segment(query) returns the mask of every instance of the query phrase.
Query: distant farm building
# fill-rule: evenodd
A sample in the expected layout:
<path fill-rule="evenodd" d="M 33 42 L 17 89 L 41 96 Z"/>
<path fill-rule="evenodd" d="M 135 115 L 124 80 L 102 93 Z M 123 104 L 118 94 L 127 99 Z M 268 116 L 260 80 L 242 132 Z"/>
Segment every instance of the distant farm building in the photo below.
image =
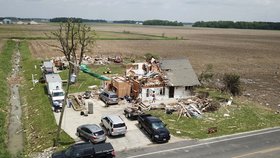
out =
<path fill-rule="evenodd" d="M 3 24 L 12 24 L 12 23 L 11 19 L 3 19 Z"/>
<path fill-rule="evenodd" d="M 21 25 L 26 24 L 22 21 L 19 21 L 15 24 Z"/>
<path fill-rule="evenodd" d="M 38 25 L 38 23 L 34 21 L 31 21 L 27 23 L 30 25 Z"/>

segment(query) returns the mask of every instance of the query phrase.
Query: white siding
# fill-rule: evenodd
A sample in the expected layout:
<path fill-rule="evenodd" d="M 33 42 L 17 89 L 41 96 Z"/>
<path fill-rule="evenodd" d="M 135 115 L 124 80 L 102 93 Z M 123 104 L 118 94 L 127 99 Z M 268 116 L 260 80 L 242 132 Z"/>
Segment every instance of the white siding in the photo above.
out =
<path fill-rule="evenodd" d="M 148 101 L 146 100 L 151 101 L 152 99 L 152 95 L 153 91 L 155 91 L 156 99 L 156 100 L 160 100 L 167 99 L 168 97 L 168 92 L 166 92 L 167 88 L 165 88 L 165 95 L 160 93 L 163 93 L 163 88 L 165 87 L 157 87 L 155 88 L 142 88 L 142 91 L 140 95 L 142 99 L 142 101 Z"/>
<path fill-rule="evenodd" d="M 156 88 L 142 88 L 142 92 L 140 94 L 141 99 L 142 97 L 142 101 L 152 101 L 152 94 L 154 90 L 156 95 L 156 100 L 162 100 L 169 99 L 169 87 L 158 87 Z M 188 88 L 186 91 L 185 87 L 174 87 L 174 98 L 186 98 L 191 95 L 191 92 Z M 163 93 L 163 88 L 165 88 L 165 90 L 164 94 L 160 94 L 162 90 Z M 148 91 L 148 95 L 147 93 Z"/>
<path fill-rule="evenodd" d="M 175 87 L 174 90 L 174 98 L 184 98 L 185 94 L 185 88 L 183 87 Z"/>

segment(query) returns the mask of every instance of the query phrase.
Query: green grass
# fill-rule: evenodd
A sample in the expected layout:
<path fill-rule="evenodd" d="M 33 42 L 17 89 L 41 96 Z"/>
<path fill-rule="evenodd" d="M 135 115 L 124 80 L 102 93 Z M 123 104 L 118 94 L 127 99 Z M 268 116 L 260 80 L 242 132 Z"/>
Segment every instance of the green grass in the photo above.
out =
<path fill-rule="evenodd" d="M 99 86 L 101 85 L 102 81 L 98 79 L 80 71 L 78 78 L 78 81 L 74 84 L 70 86 L 70 93 L 81 92 L 88 90 L 88 86 L 96 85 Z M 108 69 L 106 68 L 110 68 L 111 71 L 113 76 L 122 75 L 124 74 L 124 66 L 120 64 L 112 64 L 110 65 L 98 65 L 90 66 L 90 69 L 94 72 L 101 74 L 104 74 L 102 73 Z M 63 80 L 67 80 L 68 74 L 68 70 L 64 70 L 64 71 L 60 73 L 60 75 Z"/>
<path fill-rule="evenodd" d="M 7 80 L 7 78 L 11 72 L 12 68 L 11 60 L 12 58 L 13 52 L 15 48 L 15 44 L 16 44 L 14 41 L 8 40 L 1 51 L 0 52 L 0 89 L 1 93 L 0 98 L 0 157 L 6 158 L 10 157 L 10 154 L 8 153 L 6 144 L 7 138 L 7 130 L 6 132 L 7 126 L 7 121 L 6 123 L 7 117 L 7 113 L 9 105 L 9 88 Z"/>
<path fill-rule="evenodd" d="M 209 113 L 204 113 L 203 118 L 201 119 L 188 118 L 183 116 L 178 120 L 178 114 L 174 113 L 171 115 L 167 115 L 162 111 L 150 111 L 150 113 L 161 118 L 167 125 L 173 135 L 181 137 L 185 137 L 197 139 L 207 138 L 212 137 L 225 135 L 242 132 L 249 131 L 271 127 L 280 126 L 280 115 L 275 114 L 274 112 L 261 106 L 256 105 L 252 103 L 241 103 L 237 98 L 236 104 L 228 107 L 224 107 L 220 108 L 217 112 Z M 211 134 L 207 134 L 209 127 L 218 127 L 218 132 Z M 225 117 L 224 114 L 229 114 L 229 117 Z M 180 133 L 177 132 L 180 131 Z"/>
<path fill-rule="evenodd" d="M 20 46 L 21 58 L 22 56 L 21 65 L 23 66 L 22 73 L 24 80 L 20 91 L 22 100 L 22 104 L 24 105 L 24 126 L 26 130 L 25 135 L 26 133 L 26 139 L 25 150 L 27 155 L 32 152 L 41 151 L 53 145 L 53 141 L 56 135 L 57 127 L 53 113 L 51 109 L 51 105 L 49 100 L 45 91 L 45 84 L 38 83 L 34 88 L 32 84 L 31 74 L 36 74 L 37 80 L 41 76 L 41 72 L 38 66 L 42 63 L 40 61 L 33 58 L 32 57 L 28 47 L 27 41 L 21 42 Z M 61 142 L 66 145 L 68 144 L 73 143 L 73 139 L 64 132 L 61 135 Z M 36 65 L 37 69 L 34 68 L 34 65 Z"/>

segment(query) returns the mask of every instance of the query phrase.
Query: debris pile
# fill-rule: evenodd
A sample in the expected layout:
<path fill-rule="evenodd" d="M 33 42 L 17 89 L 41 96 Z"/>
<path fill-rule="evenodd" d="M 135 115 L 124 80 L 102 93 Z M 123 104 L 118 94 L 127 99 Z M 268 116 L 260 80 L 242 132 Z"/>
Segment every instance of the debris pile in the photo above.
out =
<path fill-rule="evenodd" d="M 185 116 L 191 118 L 202 118 L 204 112 L 210 112 L 218 110 L 221 106 L 220 103 L 208 98 L 201 98 L 197 96 L 193 96 L 186 99 L 177 100 L 176 102 L 170 103 L 163 103 L 154 105 L 152 104 L 145 104 L 145 102 L 143 102 L 135 103 L 133 106 L 143 111 L 147 111 L 157 109 L 161 109 L 165 110 L 166 114 L 178 113 L 179 117 L 178 120 L 181 116 Z"/>
<path fill-rule="evenodd" d="M 82 57 L 82 61 L 81 64 L 85 64 L 88 65 L 92 64 L 97 65 L 106 65 L 112 63 L 112 62 L 117 63 L 122 63 L 123 61 L 123 60 L 122 56 L 115 56 L 113 57 L 109 56 L 97 55 L 93 56 L 85 55 Z M 54 62 L 55 67 L 58 67 L 61 71 L 69 66 L 69 63 L 65 57 L 66 56 L 63 56 L 59 57 L 53 57 L 52 60 L 53 64 Z M 78 58 L 77 60 L 79 60 Z"/>

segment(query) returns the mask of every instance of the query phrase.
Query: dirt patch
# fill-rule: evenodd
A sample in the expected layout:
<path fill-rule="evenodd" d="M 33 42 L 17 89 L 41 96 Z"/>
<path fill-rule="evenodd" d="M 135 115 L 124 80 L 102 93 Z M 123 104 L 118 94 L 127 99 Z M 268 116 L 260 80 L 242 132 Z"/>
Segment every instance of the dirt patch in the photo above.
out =
<path fill-rule="evenodd" d="M 95 47 L 89 49 L 89 54 L 105 54 L 142 55 L 146 53 L 154 53 L 166 58 L 177 58 L 188 57 L 198 75 L 200 74 L 208 64 L 213 64 L 213 70 L 217 73 L 233 72 L 241 75 L 245 92 L 249 98 L 262 104 L 267 106 L 276 108 L 280 103 L 278 97 L 280 94 L 280 52 L 280 31 L 248 30 L 226 29 L 191 28 L 169 27 L 135 27 L 113 26 L 95 26 L 96 31 L 128 31 L 138 33 L 158 35 L 162 35 L 181 38 L 185 40 L 111 40 L 97 41 Z M 34 56 L 38 58 L 48 58 L 54 56 L 62 56 L 62 54 L 50 47 L 50 44 L 55 44 L 55 41 L 31 41 L 30 47 Z"/>

